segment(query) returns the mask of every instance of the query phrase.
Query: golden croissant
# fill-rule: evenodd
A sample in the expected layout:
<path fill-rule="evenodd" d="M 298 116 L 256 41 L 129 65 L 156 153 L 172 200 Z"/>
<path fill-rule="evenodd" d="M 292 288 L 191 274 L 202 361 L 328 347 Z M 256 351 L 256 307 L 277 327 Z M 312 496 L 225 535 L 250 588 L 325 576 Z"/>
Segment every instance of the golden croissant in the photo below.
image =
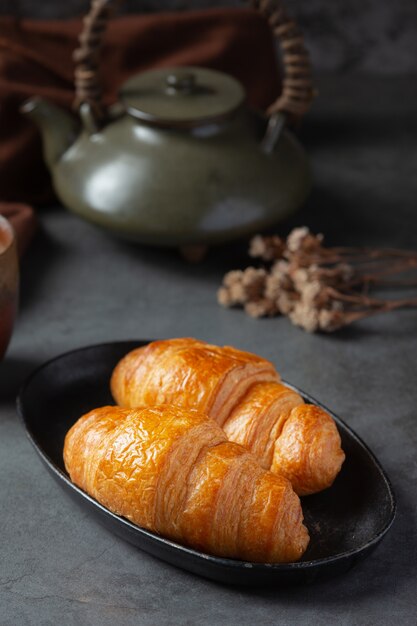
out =
<path fill-rule="evenodd" d="M 224 430 L 228 438 L 249 448 L 263 467 L 288 478 L 299 495 L 315 493 L 330 486 L 339 472 L 345 457 L 341 447 L 341 440 L 334 421 L 329 414 L 315 405 L 305 404 L 300 395 L 283 384 L 272 363 L 256 355 L 228 347 L 219 347 L 194 339 L 183 338 L 157 341 L 132 351 L 119 362 L 112 375 L 111 388 L 115 401 L 122 407 L 149 406 L 165 403 L 200 410 L 215 420 Z"/>
<path fill-rule="evenodd" d="M 287 479 L 262 469 L 253 456 L 243 447 L 227 440 L 224 431 L 212 420 L 202 413 L 173 406 L 162 405 L 154 408 L 128 409 L 111 406 L 96 409 L 80 418 L 66 435 L 64 450 L 65 465 L 72 481 L 116 514 L 123 516 L 138 525 L 199 550 L 215 555 L 259 562 L 289 562 L 300 558 L 309 543 L 308 533 L 304 525 L 300 502 Z"/>

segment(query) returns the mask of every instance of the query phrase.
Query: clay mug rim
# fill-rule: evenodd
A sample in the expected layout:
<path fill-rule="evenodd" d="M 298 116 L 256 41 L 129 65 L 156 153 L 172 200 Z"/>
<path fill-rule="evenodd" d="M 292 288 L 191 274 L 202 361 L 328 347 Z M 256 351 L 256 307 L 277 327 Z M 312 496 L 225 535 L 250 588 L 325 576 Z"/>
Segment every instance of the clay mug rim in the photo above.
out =
<path fill-rule="evenodd" d="M 14 324 L 17 313 L 18 303 L 19 267 L 17 253 L 17 241 L 15 231 L 11 223 L 5 216 L 0 214 L 0 362 L 2 361 L 7 351 L 13 332 Z"/>
<path fill-rule="evenodd" d="M 7 253 L 15 242 L 16 238 L 15 232 L 13 227 L 10 222 L 7 218 L 0 214 L 0 258 Z M 8 238 L 5 244 L 3 244 L 1 235 L 5 232 Z"/>

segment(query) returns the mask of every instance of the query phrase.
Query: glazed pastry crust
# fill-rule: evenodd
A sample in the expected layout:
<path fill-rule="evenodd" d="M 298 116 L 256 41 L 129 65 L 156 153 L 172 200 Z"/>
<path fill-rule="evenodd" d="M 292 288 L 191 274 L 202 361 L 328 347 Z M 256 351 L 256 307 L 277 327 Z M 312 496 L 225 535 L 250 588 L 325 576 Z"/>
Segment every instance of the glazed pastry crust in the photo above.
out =
<path fill-rule="evenodd" d="M 165 403 L 174 403 L 185 408 L 195 408 L 211 416 L 215 415 L 218 423 L 222 425 L 233 407 L 252 385 L 258 381 L 279 380 L 279 376 L 272 363 L 255 355 L 226 346 L 222 348 L 190 338 L 175 339 L 156 341 L 129 353 L 114 370 L 111 380 L 112 393 L 118 404 L 125 407 L 150 406 Z"/>
<path fill-rule="evenodd" d="M 320 407 L 304 404 L 292 409 L 275 444 L 271 470 L 287 477 L 291 482 L 296 492 L 300 495 L 308 495 L 314 492 L 324 489 L 332 484 L 344 461 L 345 455 L 341 447 L 341 440 L 333 419 Z"/>
<path fill-rule="evenodd" d="M 320 491 L 330 486 L 341 469 L 344 458 L 339 434 L 333 419 L 324 410 L 305 404 L 300 395 L 283 384 L 272 363 L 256 355 L 228 347 L 218 347 L 190 338 L 157 341 L 132 351 L 121 360 L 114 370 L 111 381 L 112 394 L 118 404 L 125 407 L 148 406 L 168 403 L 205 412 L 223 428 L 229 440 L 244 445 L 255 455 L 262 466 L 290 479 L 298 495 L 306 495 Z"/>
<path fill-rule="evenodd" d="M 192 547 L 215 555 L 259 562 L 290 562 L 300 558 L 308 545 L 308 533 L 303 524 L 300 501 L 287 480 L 261 468 L 254 457 L 242 446 L 228 441 L 222 429 L 204 414 L 172 406 L 162 405 L 154 408 L 130 409 L 107 407 L 94 410 L 79 419 L 66 436 L 64 450 L 65 465 L 72 481 L 113 512 L 127 518 L 136 524 Z"/>

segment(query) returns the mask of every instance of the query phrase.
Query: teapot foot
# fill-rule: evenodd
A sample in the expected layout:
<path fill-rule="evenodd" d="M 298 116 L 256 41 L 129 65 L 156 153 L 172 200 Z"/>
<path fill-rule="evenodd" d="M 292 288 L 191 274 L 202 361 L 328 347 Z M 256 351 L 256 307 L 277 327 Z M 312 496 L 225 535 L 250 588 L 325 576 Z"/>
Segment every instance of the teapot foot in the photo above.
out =
<path fill-rule="evenodd" d="M 208 246 L 204 244 L 196 244 L 192 245 L 187 245 L 179 247 L 179 251 L 181 255 L 187 262 L 196 264 L 202 261 L 206 255 L 208 251 Z"/>

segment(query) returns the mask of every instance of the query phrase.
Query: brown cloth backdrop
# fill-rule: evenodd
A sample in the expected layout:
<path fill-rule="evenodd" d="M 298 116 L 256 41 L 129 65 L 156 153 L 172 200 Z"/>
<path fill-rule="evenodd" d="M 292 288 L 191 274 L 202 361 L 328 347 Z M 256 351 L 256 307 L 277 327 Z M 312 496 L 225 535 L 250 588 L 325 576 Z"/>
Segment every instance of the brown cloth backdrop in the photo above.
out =
<path fill-rule="evenodd" d="M 255 107 L 264 108 L 278 96 L 280 88 L 279 76 L 272 34 L 264 18 L 253 10 L 228 8 L 174 13 L 161 13 L 120 17 L 112 20 L 106 33 L 102 57 L 102 76 L 105 102 L 110 103 L 116 99 L 118 87 L 132 75 L 152 67 L 198 65 L 222 70 L 237 77 L 246 87 L 250 104 Z M 33 123 L 19 113 L 20 104 L 33 95 L 42 96 L 70 110 L 73 98 L 73 65 L 72 54 L 77 45 L 77 37 L 81 29 L 81 20 L 50 21 L 18 20 L 4 16 L 0 21 L 0 201 L 27 202 L 38 204 L 51 203 L 54 199 L 49 177 L 42 160 L 40 136 Z"/>

